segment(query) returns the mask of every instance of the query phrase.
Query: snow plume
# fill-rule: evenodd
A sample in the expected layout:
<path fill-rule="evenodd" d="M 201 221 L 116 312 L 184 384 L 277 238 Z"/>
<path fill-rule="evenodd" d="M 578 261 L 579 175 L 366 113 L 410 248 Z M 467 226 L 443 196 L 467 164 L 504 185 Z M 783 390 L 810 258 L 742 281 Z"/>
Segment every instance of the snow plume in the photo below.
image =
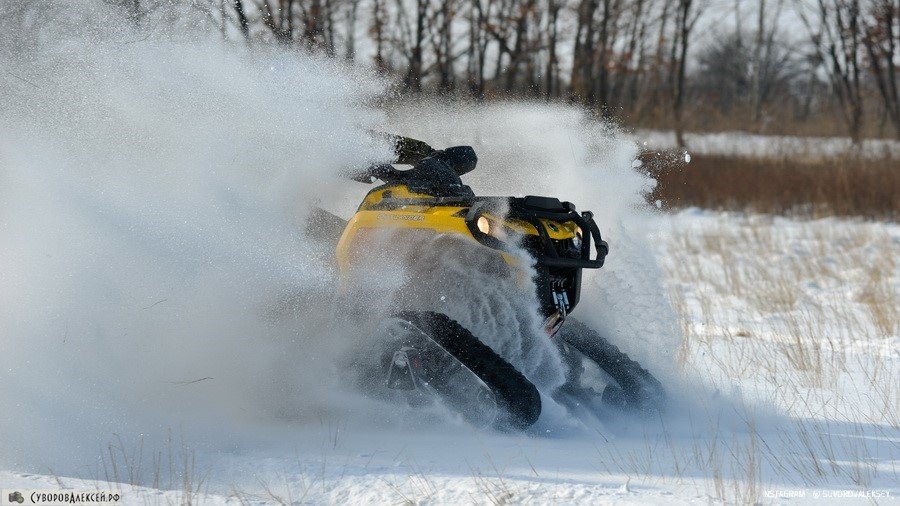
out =
<path fill-rule="evenodd" d="M 66 473 L 99 454 L 117 433 L 134 449 L 140 436 L 154 449 L 168 429 L 182 430 L 196 448 L 221 449 L 245 424 L 309 414 L 324 401 L 331 357 L 342 342 L 319 332 L 322 321 L 311 321 L 288 303 L 302 293 L 309 307 L 326 307 L 331 272 L 324 247 L 302 237 L 303 212 L 328 189 L 328 178 L 339 171 L 389 157 L 387 146 L 374 144 L 366 132 L 378 124 L 382 116 L 364 104 L 384 88 L 372 75 L 359 75 L 330 62 L 275 49 L 228 47 L 196 19 L 189 33 L 170 27 L 132 31 L 119 9 L 98 1 L 10 4 L 0 25 L 0 349 L 0 465 L 22 468 L 45 465 Z"/>
<path fill-rule="evenodd" d="M 415 259 L 406 270 L 414 286 L 405 292 L 404 305 L 412 308 L 439 311 L 456 320 L 520 371 L 542 391 L 550 393 L 564 382 L 565 376 L 556 346 L 544 332 L 533 281 L 507 265 L 502 257 L 495 255 L 484 255 L 477 246 L 462 238 L 449 236 L 440 236 L 418 239 L 411 247 L 415 252 Z M 522 251 L 520 265 L 528 267 L 531 261 Z"/>
<path fill-rule="evenodd" d="M 591 210 L 611 251 L 606 264 L 601 270 L 585 272 L 581 302 L 573 314 L 593 327 L 656 374 L 667 376 L 673 374 L 673 360 L 680 341 L 675 315 L 667 299 L 651 243 L 659 222 L 645 204 L 644 195 L 656 182 L 633 168 L 638 146 L 619 135 L 615 128 L 592 119 L 578 108 L 539 103 L 529 104 L 511 102 L 472 106 L 456 106 L 428 103 L 396 108 L 391 116 L 392 130 L 441 146 L 472 144 L 479 156 L 479 168 L 463 178 L 479 195 L 547 195 L 574 202 L 579 210 Z"/>
<path fill-rule="evenodd" d="M 352 188 L 341 208 L 351 211 L 369 186 L 333 181 L 335 173 L 390 157 L 388 147 L 372 140 L 369 129 L 392 129 L 436 145 L 473 144 L 481 157 L 480 169 L 466 178 L 479 194 L 552 194 L 595 212 L 612 250 L 607 268 L 587 275 L 579 315 L 640 359 L 671 356 L 677 341 L 647 243 L 649 229 L 641 198 L 651 181 L 630 169 L 634 148 L 576 110 L 560 106 L 503 104 L 453 107 L 418 104 L 393 108 L 392 119 L 367 104 L 387 88 L 378 78 L 295 52 L 223 43 L 201 16 L 161 9 L 137 31 L 115 6 L 86 1 L 14 3 L 0 23 L 0 352 L 0 465 L 24 470 L 48 466 L 58 473 L 96 473 L 98 455 L 120 437 L 129 450 L 142 441 L 150 453 L 164 446 L 170 429 L 198 451 L 213 452 L 246 447 L 252 439 L 319 418 L 396 421 L 398 410 L 338 394 L 345 350 L 362 337 L 336 305 L 331 249 L 304 235 L 304 218 L 312 205 L 338 198 L 338 187 Z M 504 298 L 516 288 L 497 283 L 488 264 L 476 266 L 462 252 L 429 273 L 440 284 L 440 273 L 462 276 L 442 294 L 451 300 L 481 290 L 469 303 L 445 308 L 547 390 L 563 380 L 559 356 L 540 331 L 533 297 Z M 420 266 L 436 264 L 448 238 L 434 238 Z M 508 303 L 502 326 L 483 314 L 499 302 Z M 421 272 L 408 269 L 397 276 L 400 285 Z"/>

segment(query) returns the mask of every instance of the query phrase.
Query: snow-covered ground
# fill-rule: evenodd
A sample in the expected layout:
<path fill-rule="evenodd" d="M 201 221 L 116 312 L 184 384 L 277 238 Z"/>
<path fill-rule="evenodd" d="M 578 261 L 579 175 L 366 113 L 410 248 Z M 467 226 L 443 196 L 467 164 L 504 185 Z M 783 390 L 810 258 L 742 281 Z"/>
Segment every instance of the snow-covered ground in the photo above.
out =
<path fill-rule="evenodd" d="M 654 182 L 631 167 L 638 147 L 574 108 L 544 104 L 384 104 L 377 100 L 388 88 L 377 77 L 291 51 L 223 46 L 217 35 L 109 32 L 110 6 L 84 0 L 59 3 L 44 16 L 0 17 L 0 57 L 11 74 L 0 77 L 0 259 L 0 488 L 120 488 L 128 503 L 599 503 L 782 502 L 779 496 L 805 494 L 805 500 L 845 502 L 836 494 L 898 495 L 898 363 L 898 225 L 832 220 L 807 222 L 688 211 L 672 217 L 647 211 L 643 196 Z M 303 232 L 310 206 L 329 205 L 346 217 L 369 187 L 333 176 L 390 157 L 388 146 L 372 141 L 370 130 L 388 130 L 421 138 L 439 147 L 471 143 L 480 154 L 479 168 L 465 179 L 479 195 L 556 195 L 593 211 L 612 251 L 603 270 L 587 273 L 577 315 L 660 376 L 672 396 L 669 410 L 657 420 L 574 417 L 545 394 L 541 419 L 523 435 L 473 431 L 452 414 L 379 403 L 343 389 L 341 361 L 362 336 L 343 322 L 346 308 L 336 301 L 332 251 Z M 548 383 L 562 372 L 550 352 L 529 365 L 547 367 Z M 510 332 L 508 346 L 528 360 L 519 333 Z"/>
<path fill-rule="evenodd" d="M 900 225 L 829 219 L 812 221 L 688 211 L 672 216 L 660 216 L 656 256 L 665 269 L 667 288 L 679 314 L 685 338 L 676 358 L 681 380 L 670 385 L 676 404 L 661 420 L 558 425 L 546 420 L 525 435 L 478 432 L 456 422 L 411 428 L 366 427 L 357 420 L 323 419 L 320 424 L 274 425 L 264 442 L 210 453 L 173 443 L 154 452 L 112 441 L 95 467 L 78 476 L 0 472 L 2 487 L 121 489 L 127 503 L 173 503 L 188 499 L 200 503 L 417 503 L 421 504 L 582 503 L 646 504 L 848 502 L 888 504 L 900 498 L 900 328 L 900 270 L 896 264 L 900 247 Z M 143 484 L 135 488 L 115 482 Z"/>
<path fill-rule="evenodd" d="M 853 147 L 849 138 L 839 137 L 809 137 L 762 135 L 752 134 L 745 132 L 720 132 L 718 133 L 685 133 L 685 141 L 691 153 L 710 155 L 753 157 L 771 157 L 776 158 L 787 157 L 814 160 L 838 156 L 851 152 Z M 637 130 L 630 137 L 645 149 L 669 149 L 677 147 L 674 131 Z M 876 158 L 884 157 L 897 158 L 900 154 L 900 142 L 887 139 L 865 139 L 858 150 L 864 156 Z"/>

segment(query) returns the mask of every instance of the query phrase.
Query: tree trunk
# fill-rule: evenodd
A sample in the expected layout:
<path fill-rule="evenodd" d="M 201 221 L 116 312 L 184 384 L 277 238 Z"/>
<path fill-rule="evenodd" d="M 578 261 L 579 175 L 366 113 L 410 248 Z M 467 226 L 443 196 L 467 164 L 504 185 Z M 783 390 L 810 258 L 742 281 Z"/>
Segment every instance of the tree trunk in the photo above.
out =
<path fill-rule="evenodd" d="M 549 100 L 555 96 L 557 85 L 557 77 L 558 69 L 557 54 L 558 32 L 558 17 L 560 6 L 555 0 L 548 0 L 548 39 L 547 43 L 548 47 L 548 55 L 545 73 L 545 99 Z"/>
<path fill-rule="evenodd" d="M 766 0 L 758 0 L 759 4 L 758 15 L 758 21 L 755 46 L 754 49 L 753 74 L 753 80 L 752 87 L 753 91 L 751 111 L 751 122 L 758 132 L 760 129 L 761 87 L 762 59 L 762 54 L 764 41 L 765 25 L 765 10 Z"/>
<path fill-rule="evenodd" d="M 680 47 L 678 59 L 676 67 L 675 86 L 675 96 L 673 102 L 673 113 L 675 125 L 675 129 L 676 141 L 679 148 L 687 148 L 684 137 L 683 118 L 682 119 L 684 98 L 685 92 L 685 82 L 686 60 L 689 46 L 690 34 L 693 24 L 691 17 L 692 0 L 679 0 L 678 24 L 679 36 L 678 40 Z"/>
<path fill-rule="evenodd" d="M 249 41 L 249 24 L 243 5 L 242 0 L 234 0 L 235 4 L 235 9 L 238 19 L 239 26 L 242 33 L 245 38 Z"/>

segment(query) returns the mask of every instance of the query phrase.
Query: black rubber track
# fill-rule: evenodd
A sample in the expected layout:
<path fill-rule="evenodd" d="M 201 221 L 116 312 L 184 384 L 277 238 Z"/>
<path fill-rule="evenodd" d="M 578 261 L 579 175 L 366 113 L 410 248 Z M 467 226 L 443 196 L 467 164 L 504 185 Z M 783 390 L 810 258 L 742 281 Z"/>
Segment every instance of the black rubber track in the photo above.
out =
<path fill-rule="evenodd" d="M 666 397 L 664 389 L 659 381 L 649 372 L 588 326 L 572 318 L 567 318 L 557 337 L 594 362 L 617 383 L 621 390 L 612 389 L 608 393 L 615 399 L 617 407 L 626 411 L 655 411 L 664 409 Z"/>
<path fill-rule="evenodd" d="M 408 322 L 427 334 L 439 345 L 452 355 L 482 380 L 494 394 L 500 409 L 507 416 L 499 424 L 499 428 L 525 429 L 536 422 L 541 412 L 541 401 L 539 391 L 525 376 L 478 339 L 464 327 L 444 314 L 426 311 L 404 311 L 393 316 Z"/>

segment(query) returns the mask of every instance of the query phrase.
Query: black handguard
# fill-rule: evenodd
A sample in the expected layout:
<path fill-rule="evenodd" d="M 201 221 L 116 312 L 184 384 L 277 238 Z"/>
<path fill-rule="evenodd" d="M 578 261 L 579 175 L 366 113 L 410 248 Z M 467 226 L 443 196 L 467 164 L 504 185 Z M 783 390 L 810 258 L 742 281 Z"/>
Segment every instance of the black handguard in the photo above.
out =
<path fill-rule="evenodd" d="M 407 137 L 375 131 L 370 134 L 385 139 L 393 145 L 395 159 L 387 163 L 377 163 L 363 170 L 346 170 L 342 174 L 349 179 L 363 183 L 370 184 L 376 179 L 388 180 L 383 177 L 397 178 L 397 171 L 391 167 L 390 163 L 405 165 L 415 165 L 425 159 L 440 153 L 425 142 Z"/>
<path fill-rule="evenodd" d="M 352 180 L 368 184 L 379 178 L 385 182 L 402 179 L 419 180 L 441 179 L 442 174 L 431 174 L 431 172 L 442 172 L 448 168 L 455 176 L 452 181 L 446 181 L 447 184 L 462 185 L 458 177 L 473 170 L 477 163 L 477 157 L 473 149 L 469 146 L 460 146 L 452 147 L 442 150 L 436 150 L 423 141 L 407 137 L 379 132 L 372 132 L 373 135 L 385 138 L 393 144 L 395 159 L 392 163 L 404 165 L 412 165 L 413 169 L 405 171 L 397 171 L 392 165 L 383 163 L 375 164 L 364 170 L 345 171 L 343 175 Z"/>
<path fill-rule="evenodd" d="M 449 166 L 458 177 L 472 171 L 476 167 L 478 159 L 473 148 L 469 146 L 457 146 L 446 148 L 442 150 L 436 150 L 423 141 L 401 136 L 393 136 L 395 142 L 396 164 L 417 166 L 431 158 L 439 160 Z"/>
<path fill-rule="evenodd" d="M 375 131 L 369 131 L 373 136 L 384 140 L 392 145 L 395 159 L 388 162 L 404 165 L 414 165 L 420 161 L 439 152 L 425 142 L 415 139 L 398 135 Z"/>
<path fill-rule="evenodd" d="M 414 165 L 424 159 L 438 152 L 425 142 L 407 137 L 397 136 L 391 136 L 394 140 L 394 150 L 397 156 L 395 163 L 406 165 Z"/>

